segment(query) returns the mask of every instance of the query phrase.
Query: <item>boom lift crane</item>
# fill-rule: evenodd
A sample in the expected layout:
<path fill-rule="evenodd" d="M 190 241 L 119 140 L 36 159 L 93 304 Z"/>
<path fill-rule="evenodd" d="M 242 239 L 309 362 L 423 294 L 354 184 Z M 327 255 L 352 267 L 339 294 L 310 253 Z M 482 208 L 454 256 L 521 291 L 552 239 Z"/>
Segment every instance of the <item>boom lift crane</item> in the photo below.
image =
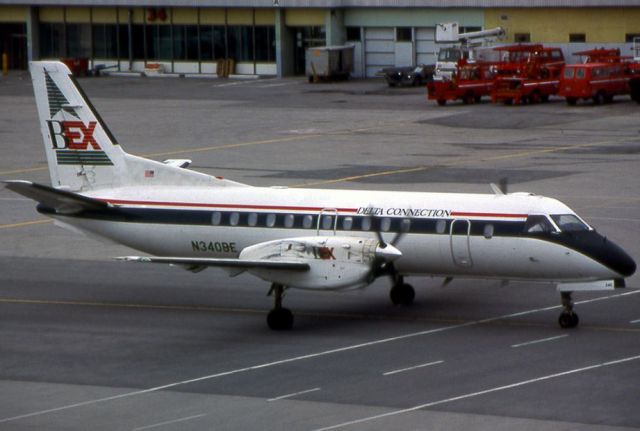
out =
<path fill-rule="evenodd" d="M 473 61 L 475 58 L 475 49 L 479 47 L 486 46 L 504 36 L 505 32 L 502 27 L 498 27 L 490 29 L 471 32 L 459 33 L 459 24 L 456 22 L 437 24 L 435 37 L 436 43 L 447 43 L 456 45 L 441 48 L 439 51 L 435 69 L 434 80 L 441 80 L 445 79 L 450 80 L 457 67 L 458 61 L 461 60 Z"/>

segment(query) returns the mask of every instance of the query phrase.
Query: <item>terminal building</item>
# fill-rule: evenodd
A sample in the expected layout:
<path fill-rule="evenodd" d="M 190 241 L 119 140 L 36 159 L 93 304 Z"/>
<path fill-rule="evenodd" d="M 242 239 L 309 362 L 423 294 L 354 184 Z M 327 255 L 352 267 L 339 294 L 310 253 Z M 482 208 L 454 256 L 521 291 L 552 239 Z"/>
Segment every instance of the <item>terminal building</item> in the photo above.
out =
<path fill-rule="evenodd" d="M 595 47 L 617 47 L 630 56 L 633 39 L 640 38 L 640 0 L 533 0 L 525 2 L 514 0 L 203 0 L 196 2 L 188 0 L 75 0 L 66 4 L 49 0 L 36 1 L 0 0 L 0 47 L 11 69 L 25 69 L 30 59 L 87 58 L 89 65 L 108 65 L 112 70 L 142 72 L 149 64 L 160 65 L 167 73 L 214 74 L 219 59 L 233 59 L 236 74 L 283 76 L 304 74 L 306 48 L 317 46 L 354 45 L 354 77 L 371 77 L 383 67 L 434 63 L 438 49 L 434 36 L 436 23 L 458 22 L 463 32 L 501 26 L 507 32 L 503 43 L 536 42 L 561 47 L 570 61 L 572 52 Z"/>

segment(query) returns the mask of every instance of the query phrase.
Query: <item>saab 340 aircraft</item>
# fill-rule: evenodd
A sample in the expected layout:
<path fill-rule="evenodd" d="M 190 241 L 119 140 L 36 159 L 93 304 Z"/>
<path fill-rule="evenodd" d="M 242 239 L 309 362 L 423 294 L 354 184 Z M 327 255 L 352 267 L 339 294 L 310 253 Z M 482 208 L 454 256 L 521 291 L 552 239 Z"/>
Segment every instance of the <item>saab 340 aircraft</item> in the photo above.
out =
<path fill-rule="evenodd" d="M 246 271 L 270 283 L 275 305 L 266 318 L 271 329 L 291 329 L 294 315 L 281 304 L 285 288 L 341 290 L 365 287 L 382 275 L 392 278 L 390 294 L 393 304 L 412 304 L 415 290 L 405 282 L 405 276 L 442 276 L 446 284 L 455 277 L 556 282 L 564 308 L 558 322 L 563 329 L 579 324 L 570 296 L 573 291 L 611 289 L 624 286 L 624 278 L 635 273 L 636 263 L 624 250 L 594 230 L 571 209 L 557 200 L 528 193 L 504 193 L 493 184 L 494 194 L 433 193 L 255 187 L 186 169 L 189 160 L 168 160 L 163 163 L 130 155 L 119 145 L 65 65 L 59 62 L 31 62 L 31 73 L 52 186 L 25 181 L 6 181 L 7 188 L 38 202 L 37 210 L 65 227 L 106 238 L 150 255 L 119 258 L 128 261 L 176 264 L 196 272 L 210 266 L 223 267 L 233 276 Z"/>

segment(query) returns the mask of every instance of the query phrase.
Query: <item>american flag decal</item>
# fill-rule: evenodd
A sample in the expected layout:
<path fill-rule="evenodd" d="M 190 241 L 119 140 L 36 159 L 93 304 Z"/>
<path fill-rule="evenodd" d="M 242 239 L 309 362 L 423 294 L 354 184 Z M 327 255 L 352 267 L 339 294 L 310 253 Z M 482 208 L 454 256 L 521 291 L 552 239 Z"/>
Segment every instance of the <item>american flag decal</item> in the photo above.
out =
<path fill-rule="evenodd" d="M 154 170 L 145 170 L 144 173 L 144 177 L 147 178 L 153 178 L 155 173 Z"/>

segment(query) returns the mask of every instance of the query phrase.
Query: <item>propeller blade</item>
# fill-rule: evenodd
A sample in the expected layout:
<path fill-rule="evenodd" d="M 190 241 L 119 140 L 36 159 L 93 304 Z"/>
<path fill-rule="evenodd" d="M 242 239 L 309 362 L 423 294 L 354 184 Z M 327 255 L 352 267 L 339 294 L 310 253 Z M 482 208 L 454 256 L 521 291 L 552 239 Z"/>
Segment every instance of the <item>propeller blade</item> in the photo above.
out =
<path fill-rule="evenodd" d="M 393 262 L 402 256 L 402 252 L 392 245 L 387 243 L 383 247 L 381 243 L 376 248 L 375 253 L 376 259 L 379 259 L 387 263 Z"/>

